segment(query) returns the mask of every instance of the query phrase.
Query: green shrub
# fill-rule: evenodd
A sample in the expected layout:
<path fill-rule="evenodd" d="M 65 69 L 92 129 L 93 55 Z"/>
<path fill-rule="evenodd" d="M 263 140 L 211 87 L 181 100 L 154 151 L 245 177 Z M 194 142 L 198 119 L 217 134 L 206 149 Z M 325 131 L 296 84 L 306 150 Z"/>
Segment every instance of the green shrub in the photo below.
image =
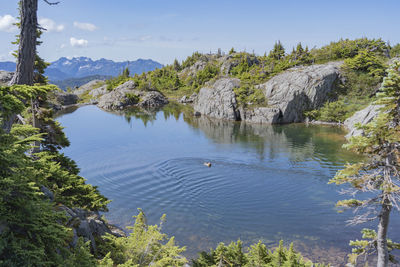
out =
<path fill-rule="evenodd" d="M 181 65 L 182 69 L 192 66 L 197 61 L 203 57 L 203 55 L 202 54 L 198 52 L 194 52 L 191 56 L 187 57 L 186 60 L 183 61 Z"/>
<path fill-rule="evenodd" d="M 305 112 L 305 116 L 311 119 L 320 121 L 331 122 L 344 122 L 348 118 L 352 116 L 356 111 L 360 110 L 366 106 L 371 100 L 366 98 L 362 99 L 345 97 L 340 97 L 339 101 L 329 102 L 325 103 L 322 108 Z"/>
<path fill-rule="evenodd" d="M 239 87 L 234 89 L 235 94 L 238 102 L 240 106 L 266 106 L 267 104 L 267 100 L 262 90 L 260 89 L 256 89 L 254 86 L 246 84 L 241 84 L 243 85 Z"/>
<path fill-rule="evenodd" d="M 129 92 L 124 95 L 128 98 L 128 100 L 131 102 L 138 103 L 139 101 L 139 96 L 136 95 L 136 94 Z"/>
<path fill-rule="evenodd" d="M 132 230 L 128 237 L 118 237 L 108 234 L 105 236 L 106 242 L 103 246 L 99 248 L 105 256 L 100 262 L 100 266 L 174 266 L 182 266 L 188 261 L 181 254 L 185 251 L 185 247 L 180 247 L 175 244 L 174 237 L 168 238 L 167 235 L 162 233 L 162 225 L 165 221 L 165 215 L 162 216 L 160 225 L 147 225 L 147 220 L 144 213 L 139 208 L 139 214 L 135 217 L 136 219 L 133 227 L 128 227 L 128 229 Z"/>
<path fill-rule="evenodd" d="M 219 69 L 216 65 L 212 64 L 207 64 L 204 69 L 197 72 L 195 77 L 194 80 L 196 87 L 196 88 L 203 85 L 215 77 L 219 74 Z"/>
<path fill-rule="evenodd" d="M 131 79 L 131 78 L 128 77 L 123 75 L 118 75 L 120 76 L 114 77 L 112 78 L 105 81 L 105 82 L 107 86 L 107 90 L 110 91 L 114 90 L 117 87 L 122 84 Z"/>
<path fill-rule="evenodd" d="M 342 39 L 336 42 L 332 42 L 328 45 L 318 48 L 312 49 L 310 52 L 316 63 L 321 63 L 355 57 L 359 52 L 361 50 L 366 50 L 374 53 L 378 55 L 383 56 L 388 51 L 388 47 L 385 42 L 380 39 L 359 38 L 354 40 Z"/>
<path fill-rule="evenodd" d="M 400 57 L 400 44 L 396 44 L 395 46 L 390 49 L 390 55 L 392 58 L 395 57 Z"/>
<path fill-rule="evenodd" d="M 289 249 L 283 246 L 283 241 L 279 241 L 279 246 L 273 251 L 267 249 L 265 245 L 260 242 L 249 247 L 247 254 L 244 252 L 242 243 L 239 239 L 237 242 L 231 242 L 227 247 L 224 243 L 220 243 L 215 250 L 211 248 L 210 252 L 203 252 L 199 253 L 199 257 L 193 261 L 193 267 L 202 267 L 217 266 L 226 267 L 231 266 L 246 267 L 263 266 L 267 267 L 269 266 L 273 267 L 278 266 L 303 267 L 309 267 L 313 266 L 320 267 L 327 266 L 322 264 L 314 264 L 310 261 L 304 260 L 302 256 L 293 250 L 293 244 L 290 245 Z"/>
<path fill-rule="evenodd" d="M 382 59 L 378 57 L 373 53 L 365 49 L 359 51 L 355 57 L 346 59 L 344 62 L 343 68 L 366 73 L 372 77 L 376 77 L 383 78 L 385 71 L 386 67 Z"/>

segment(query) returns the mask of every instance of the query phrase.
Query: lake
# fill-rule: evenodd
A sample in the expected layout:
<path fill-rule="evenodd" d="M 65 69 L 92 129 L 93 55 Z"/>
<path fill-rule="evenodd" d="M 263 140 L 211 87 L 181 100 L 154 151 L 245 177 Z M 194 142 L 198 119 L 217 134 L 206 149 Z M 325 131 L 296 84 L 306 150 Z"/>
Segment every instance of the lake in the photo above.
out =
<path fill-rule="evenodd" d="M 133 109 L 125 113 L 111 113 L 103 111 L 95 106 L 84 106 L 71 113 L 59 116 L 58 120 L 64 127 L 72 146 L 62 151 L 77 162 L 83 176 L 112 201 L 109 206 L 110 211 L 105 215 L 109 222 L 123 227 L 133 223 L 132 216 L 137 214 L 137 208 L 143 208 L 150 224 L 158 223 L 163 213 L 167 214 L 167 221 L 163 227 L 163 231 L 176 237 L 178 244 L 187 246 L 186 256 L 195 257 L 197 252 L 214 247 L 220 242 L 228 243 L 240 239 L 247 245 L 262 240 L 272 249 L 281 238 L 288 244 L 295 241 L 295 247 L 308 258 L 318 261 L 343 262 L 350 251 L 349 240 L 361 237 L 360 230 L 369 225 L 346 226 L 346 221 L 352 216 L 351 212 L 337 213 L 334 207 L 336 201 L 345 198 L 338 193 L 339 187 L 326 184 L 345 163 L 358 161 L 360 157 L 343 149 L 345 131 L 339 127 L 298 124 L 282 125 L 261 125 L 215 120 L 204 117 L 194 117 L 188 108 L 171 104 L 158 111 L 149 111 Z M 400 227 L 399 217 L 397 213 L 392 215 L 389 234 L 395 241 L 400 235 L 393 230 Z M 211 162 L 211 167 L 204 166 L 204 162 Z"/>

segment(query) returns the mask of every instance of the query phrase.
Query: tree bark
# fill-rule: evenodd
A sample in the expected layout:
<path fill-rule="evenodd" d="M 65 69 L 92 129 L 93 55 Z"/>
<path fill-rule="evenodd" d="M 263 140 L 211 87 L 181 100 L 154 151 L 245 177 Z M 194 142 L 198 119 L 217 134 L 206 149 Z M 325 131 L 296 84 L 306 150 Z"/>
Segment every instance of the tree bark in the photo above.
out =
<path fill-rule="evenodd" d="M 32 85 L 34 81 L 34 64 L 36 56 L 37 32 L 37 25 L 38 27 L 37 16 L 38 0 L 20 0 L 20 30 L 18 54 L 16 70 L 12 79 L 9 84 L 12 85 L 19 84 Z M 6 118 L 4 118 L 1 124 L 1 128 L 7 133 L 10 132 L 12 126 L 17 117 L 17 114 L 11 114 Z M 33 120 L 35 120 L 35 114 L 33 109 Z"/>
<path fill-rule="evenodd" d="M 21 18 L 19 47 L 18 52 L 17 65 L 15 73 L 10 83 L 12 85 L 17 84 L 21 84 L 32 85 L 34 78 L 34 65 L 36 53 L 37 35 L 37 16 L 38 0 L 20 0 L 20 18 Z"/>
<path fill-rule="evenodd" d="M 382 204 L 381 214 L 379 216 L 379 220 L 377 238 L 377 248 L 378 256 L 377 267 L 387 267 L 389 262 L 389 257 L 387 245 L 387 235 L 389 220 L 389 218 L 392 206 L 390 205 L 390 201 L 386 198 L 385 198 Z"/>

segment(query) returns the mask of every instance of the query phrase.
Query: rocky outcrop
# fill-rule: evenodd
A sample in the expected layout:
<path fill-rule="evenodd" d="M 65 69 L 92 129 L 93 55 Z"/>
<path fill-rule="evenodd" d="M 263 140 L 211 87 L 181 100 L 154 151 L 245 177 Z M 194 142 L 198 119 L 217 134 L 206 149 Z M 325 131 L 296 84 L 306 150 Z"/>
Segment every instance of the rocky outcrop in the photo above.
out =
<path fill-rule="evenodd" d="M 138 103 L 138 97 L 134 94 L 135 90 L 135 83 L 132 81 L 127 81 L 127 82 L 119 86 L 110 92 L 105 94 L 101 96 L 97 105 L 101 108 L 106 109 L 123 109 L 124 107 L 131 106 Z"/>
<path fill-rule="evenodd" d="M 120 110 L 126 107 L 132 106 L 136 105 L 142 107 L 159 107 L 168 103 L 168 100 L 160 92 L 156 91 L 147 91 L 135 90 L 136 86 L 134 82 L 130 80 L 119 86 L 113 90 L 101 96 L 97 105 L 101 108 L 111 110 Z"/>
<path fill-rule="evenodd" d="M 369 105 L 369 106 L 357 112 L 351 117 L 345 120 L 344 123 L 345 127 L 349 130 L 349 132 L 346 136 L 346 138 L 351 138 L 349 137 L 361 135 L 363 134 L 363 130 L 359 129 L 358 130 L 355 126 L 358 122 L 362 125 L 368 124 L 370 122 L 375 118 L 378 116 L 380 107 L 382 106 L 376 105 Z"/>
<path fill-rule="evenodd" d="M 320 108 L 329 98 L 330 93 L 336 89 L 336 85 L 340 82 L 340 74 L 339 69 L 342 62 L 332 62 L 326 64 L 292 68 L 287 71 L 272 78 L 267 82 L 257 87 L 263 90 L 268 102 L 268 106 L 276 108 L 276 112 L 280 114 L 279 123 L 303 122 L 304 118 L 303 111 Z M 274 117 L 270 114 L 269 116 Z"/>
<path fill-rule="evenodd" d="M 257 86 L 257 89 L 263 90 L 269 105 L 266 107 L 239 108 L 236 100 L 237 99 L 233 89 L 240 86 L 240 79 L 224 78 L 216 81 L 213 85 L 201 89 L 194 105 L 194 109 L 197 114 L 201 114 L 220 119 L 237 120 L 241 120 L 256 123 L 267 123 L 267 124 L 300 122 L 304 121 L 304 111 L 319 108 L 329 99 L 331 93 L 336 89 L 336 85 L 340 82 L 340 77 L 339 68 L 342 62 L 332 62 L 327 64 L 293 68 L 272 78 L 267 82 Z"/>
<path fill-rule="evenodd" d="M 74 105 L 72 104 L 77 104 L 79 98 L 76 94 L 68 93 L 67 93 L 63 91 L 57 91 L 56 94 L 56 98 L 57 102 L 63 106 Z"/>
<path fill-rule="evenodd" d="M 233 89 L 240 86 L 240 80 L 232 78 L 223 78 L 216 81 L 212 87 L 205 87 L 201 89 L 195 102 L 194 107 L 195 112 L 212 117 L 220 119 L 235 120 L 240 120 L 240 113 L 238 110 L 238 106 L 235 94 Z"/>
<path fill-rule="evenodd" d="M 119 228 L 115 226 L 109 224 L 101 218 L 98 212 L 88 211 L 82 209 L 76 208 L 69 208 L 63 205 L 58 206 L 58 211 L 63 211 L 67 217 L 67 226 L 72 228 L 73 232 L 73 236 L 70 245 L 74 247 L 77 243 L 78 237 L 83 237 L 85 241 L 91 241 L 92 250 L 96 251 L 97 247 L 97 243 L 106 233 L 111 234 L 118 237 L 122 237 L 126 236 L 124 232 Z"/>
<path fill-rule="evenodd" d="M 0 85 L 4 85 L 8 84 L 11 80 L 13 76 L 14 73 L 12 72 L 4 71 L 0 71 Z"/>
<path fill-rule="evenodd" d="M 83 94 L 92 90 L 94 90 L 92 89 L 100 84 L 104 84 L 104 81 L 102 80 L 93 80 L 81 86 L 77 89 L 73 91 L 74 93 L 75 94 L 79 96 Z"/>
<path fill-rule="evenodd" d="M 168 101 L 165 97 L 164 95 L 157 91 L 150 91 L 148 92 L 138 91 L 137 94 L 139 96 L 139 100 L 140 102 L 138 104 L 139 107 L 145 107 L 154 108 L 162 106 L 168 103 Z"/>
<path fill-rule="evenodd" d="M 233 54 L 229 55 L 225 55 L 217 59 L 220 64 L 220 73 L 224 75 L 224 76 L 228 76 L 232 69 L 238 65 L 239 65 L 240 61 L 238 58 L 234 58 L 236 57 L 234 56 L 238 54 Z M 256 56 L 248 55 L 247 53 L 245 60 L 247 61 L 247 65 L 250 67 L 255 64 L 257 65 L 261 64 L 260 63 Z"/>
<path fill-rule="evenodd" d="M 186 96 L 186 95 L 182 97 L 179 101 L 181 103 L 185 104 L 190 103 L 194 103 L 198 95 L 195 93 L 194 93 L 189 97 Z"/>
<path fill-rule="evenodd" d="M 103 85 L 101 86 L 90 91 L 89 90 L 89 95 L 93 96 L 92 97 L 97 99 L 100 96 L 107 93 L 108 92 L 107 87 L 107 85 Z"/>

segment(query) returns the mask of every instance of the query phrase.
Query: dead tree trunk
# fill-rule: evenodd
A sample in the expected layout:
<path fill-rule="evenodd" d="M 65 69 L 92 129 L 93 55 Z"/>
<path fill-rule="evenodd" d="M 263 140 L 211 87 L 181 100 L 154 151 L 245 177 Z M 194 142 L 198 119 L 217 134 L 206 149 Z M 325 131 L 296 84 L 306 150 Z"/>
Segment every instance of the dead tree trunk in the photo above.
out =
<path fill-rule="evenodd" d="M 17 65 L 15 73 L 10 83 L 12 85 L 17 84 L 21 84 L 32 85 L 34 78 L 34 65 L 36 53 L 37 35 L 37 25 L 38 27 L 37 16 L 38 0 L 20 0 L 20 16 L 21 20 L 19 42 L 18 56 L 17 61 Z"/>
<path fill-rule="evenodd" d="M 379 220 L 377 238 L 377 248 L 378 256 L 377 267 L 384 267 L 388 266 L 389 261 L 389 257 L 387 243 L 387 235 L 389 220 L 390 213 L 391 211 L 391 207 L 390 203 L 388 199 L 385 199 L 382 205 L 382 208 L 381 213 L 379 216 Z"/>

